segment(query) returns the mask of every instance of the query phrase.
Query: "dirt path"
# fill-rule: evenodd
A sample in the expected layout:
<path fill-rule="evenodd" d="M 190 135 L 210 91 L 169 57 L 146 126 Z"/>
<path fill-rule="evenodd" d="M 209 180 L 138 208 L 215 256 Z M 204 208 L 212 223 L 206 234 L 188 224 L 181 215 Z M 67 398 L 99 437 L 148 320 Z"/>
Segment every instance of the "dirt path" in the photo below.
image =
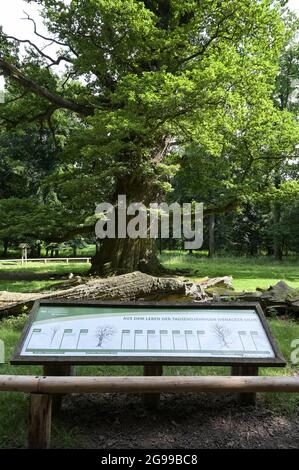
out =
<path fill-rule="evenodd" d="M 82 396 L 76 395 L 65 399 L 61 416 L 56 418 L 65 429 L 74 434 L 77 446 L 89 448 L 123 448 L 168 449 L 239 448 L 299 448 L 299 414 L 290 416 L 276 412 L 265 406 L 262 396 L 258 398 L 257 407 L 244 407 L 238 405 L 232 395 L 204 395 L 198 396 L 190 394 L 182 395 L 162 395 L 161 400 L 161 405 L 158 412 L 148 412 L 144 408 L 140 397 L 110 394 L 104 396 L 88 395 Z"/>

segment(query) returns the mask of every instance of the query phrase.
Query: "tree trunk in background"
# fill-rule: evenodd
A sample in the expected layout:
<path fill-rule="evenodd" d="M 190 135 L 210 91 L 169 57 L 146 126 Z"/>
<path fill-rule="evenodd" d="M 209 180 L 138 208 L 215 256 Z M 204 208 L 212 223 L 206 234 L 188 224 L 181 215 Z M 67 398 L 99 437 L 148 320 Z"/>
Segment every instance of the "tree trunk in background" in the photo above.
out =
<path fill-rule="evenodd" d="M 213 214 L 212 213 L 209 217 L 209 257 L 211 258 L 214 256 L 215 252 L 215 215 Z"/>
<path fill-rule="evenodd" d="M 272 211 L 273 215 L 273 222 L 275 230 L 273 236 L 273 242 L 274 258 L 277 260 L 281 261 L 282 259 L 282 247 L 281 238 L 279 232 L 277 231 L 280 221 L 281 213 L 280 209 L 280 205 L 278 203 L 274 203 Z"/>
<path fill-rule="evenodd" d="M 285 244 L 285 256 L 287 259 L 288 255 L 289 249 L 287 244 Z"/>
<path fill-rule="evenodd" d="M 37 257 L 40 258 L 41 254 L 41 244 L 38 244 L 37 249 Z"/>
<path fill-rule="evenodd" d="M 4 238 L 3 245 L 3 257 L 7 257 L 9 244 L 9 240 L 5 239 Z"/>
<path fill-rule="evenodd" d="M 272 208 L 273 222 L 274 227 L 273 242 L 273 248 L 274 258 L 277 260 L 281 261 L 283 253 L 282 248 L 282 244 L 281 237 L 279 231 L 279 226 L 281 218 L 281 207 L 279 203 L 274 201 Z M 281 177 L 278 173 L 274 176 L 274 180 L 275 188 L 278 190 L 281 184 Z"/>

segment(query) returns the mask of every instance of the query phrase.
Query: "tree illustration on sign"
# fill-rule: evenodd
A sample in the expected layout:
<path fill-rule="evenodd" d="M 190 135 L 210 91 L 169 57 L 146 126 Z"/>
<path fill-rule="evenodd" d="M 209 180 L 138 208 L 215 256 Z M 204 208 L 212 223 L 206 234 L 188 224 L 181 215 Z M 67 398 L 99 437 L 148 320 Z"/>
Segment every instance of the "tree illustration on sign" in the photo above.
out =
<path fill-rule="evenodd" d="M 224 325 L 216 323 L 213 328 L 214 332 L 214 333 L 218 339 L 221 347 L 225 347 L 229 348 L 230 346 L 228 340 L 228 338 L 231 334 L 231 330 Z"/>
<path fill-rule="evenodd" d="M 97 347 L 102 347 L 103 343 L 105 340 L 109 340 L 116 332 L 116 331 L 113 327 L 109 325 L 105 325 L 105 326 L 99 326 L 96 332 L 97 343 Z"/>
<path fill-rule="evenodd" d="M 51 328 L 51 339 L 50 344 L 52 345 L 54 339 L 56 335 L 59 330 L 59 326 L 55 326 Z"/>

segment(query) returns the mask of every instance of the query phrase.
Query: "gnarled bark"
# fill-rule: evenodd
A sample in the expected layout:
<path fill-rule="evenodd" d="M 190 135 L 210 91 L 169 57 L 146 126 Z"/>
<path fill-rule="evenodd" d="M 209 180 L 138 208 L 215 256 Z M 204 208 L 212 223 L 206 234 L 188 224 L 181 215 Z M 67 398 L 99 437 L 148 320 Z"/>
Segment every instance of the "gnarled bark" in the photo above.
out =
<path fill-rule="evenodd" d="M 58 299 L 103 300 L 118 300 L 129 301 L 152 296 L 159 295 L 166 297 L 170 295 L 179 295 L 183 297 L 186 295 L 186 285 L 183 281 L 173 278 L 165 278 L 153 277 L 144 273 L 137 272 L 127 274 L 103 279 L 96 278 L 90 280 L 83 284 L 66 289 L 48 293 L 26 293 L 26 294 L 3 292 L 0 295 L 0 304 L 4 305 L 0 309 L 0 317 L 6 316 L 12 314 L 17 314 L 21 312 L 23 307 L 31 307 L 34 301 L 40 299 Z"/>
<path fill-rule="evenodd" d="M 161 272 L 162 268 L 158 260 L 155 240 L 149 238 L 143 239 L 140 238 L 136 239 L 125 238 L 123 239 L 104 239 L 99 250 L 92 259 L 91 274 L 104 275 L 130 273 L 138 270 L 144 273 L 154 274 L 158 274 Z"/>

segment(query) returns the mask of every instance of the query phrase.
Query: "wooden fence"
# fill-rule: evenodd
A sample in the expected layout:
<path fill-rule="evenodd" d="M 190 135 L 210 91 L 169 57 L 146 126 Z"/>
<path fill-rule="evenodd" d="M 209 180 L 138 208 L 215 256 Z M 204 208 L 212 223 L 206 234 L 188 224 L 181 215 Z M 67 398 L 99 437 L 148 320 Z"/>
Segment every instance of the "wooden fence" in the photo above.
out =
<path fill-rule="evenodd" d="M 30 393 L 30 403 L 28 445 L 31 448 L 48 448 L 50 444 L 52 407 L 53 398 L 63 394 L 74 393 L 139 393 L 143 394 L 176 393 L 184 393 L 188 392 L 197 393 L 207 392 L 211 393 L 234 392 L 243 393 L 270 392 L 299 393 L 299 377 L 217 376 L 181 376 L 177 377 L 165 376 L 87 377 L 72 376 L 60 377 L 49 376 L 45 377 L 29 376 L 9 376 L 1 375 L 0 380 L 0 391 L 21 392 Z"/>

